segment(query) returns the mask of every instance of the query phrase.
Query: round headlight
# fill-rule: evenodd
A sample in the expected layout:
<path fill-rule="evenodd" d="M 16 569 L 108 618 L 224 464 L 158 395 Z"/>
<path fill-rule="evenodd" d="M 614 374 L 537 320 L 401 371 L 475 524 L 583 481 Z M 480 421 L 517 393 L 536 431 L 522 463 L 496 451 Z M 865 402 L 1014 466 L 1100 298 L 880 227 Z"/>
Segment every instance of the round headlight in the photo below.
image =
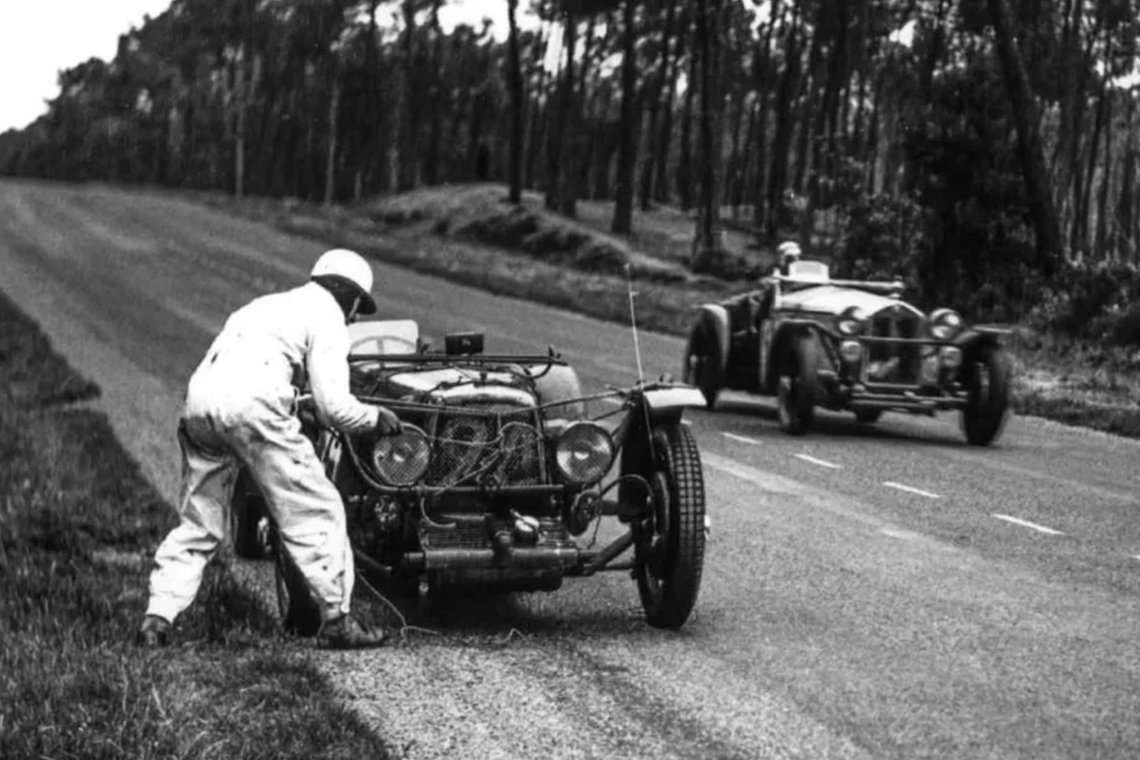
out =
<path fill-rule="evenodd" d="M 601 479 L 609 470 L 615 457 L 615 446 L 609 433 L 599 425 L 589 422 L 580 422 L 570 425 L 559 437 L 555 445 L 555 463 L 561 477 L 568 482 L 588 485 Z"/>
<path fill-rule="evenodd" d="M 863 311 L 857 306 L 852 306 L 841 313 L 836 320 L 836 329 L 841 335 L 848 336 L 852 336 L 862 333 L 865 327 L 865 320 L 866 316 Z"/>
<path fill-rule="evenodd" d="M 961 316 L 956 312 L 950 309 L 938 309 L 930 315 L 930 333 L 936 340 L 950 340 L 960 331 L 963 325 Z"/>
<path fill-rule="evenodd" d="M 858 362 L 862 357 L 862 346 L 858 341 L 848 340 L 840 343 L 840 354 L 844 361 L 851 363 Z"/>
<path fill-rule="evenodd" d="M 426 434 L 417 427 L 404 424 L 401 433 L 393 436 L 385 436 L 377 439 L 372 450 L 372 463 L 377 474 L 385 483 L 394 486 L 412 485 L 421 479 L 426 471 L 430 461 L 431 447 Z"/>

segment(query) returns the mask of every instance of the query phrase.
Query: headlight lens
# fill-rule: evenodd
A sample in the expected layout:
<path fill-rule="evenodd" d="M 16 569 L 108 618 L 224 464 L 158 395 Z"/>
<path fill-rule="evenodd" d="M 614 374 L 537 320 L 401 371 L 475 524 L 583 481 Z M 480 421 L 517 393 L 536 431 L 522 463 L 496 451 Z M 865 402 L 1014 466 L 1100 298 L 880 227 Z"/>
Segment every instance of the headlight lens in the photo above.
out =
<path fill-rule="evenodd" d="M 948 369 L 956 369 L 962 364 L 962 353 L 960 349 L 954 346 L 946 346 L 941 349 L 940 358 L 942 365 Z"/>
<path fill-rule="evenodd" d="M 848 336 L 858 335 L 864 331 L 866 314 L 857 306 L 852 306 L 847 309 L 838 316 L 836 320 L 836 329 L 841 335 Z"/>
<path fill-rule="evenodd" d="M 431 451 L 429 441 L 425 433 L 417 427 L 404 424 L 401 434 L 378 438 L 372 450 L 372 463 L 381 480 L 392 486 L 400 486 L 413 485 L 422 478 L 429 464 Z"/>
<path fill-rule="evenodd" d="M 844 361 L 851 363 L 858 362 L 862 357 L 862 346 L 858 341 L 850 340 L 845 340 L 840 345 L 840 354 Z"/>
<path fill-rule="evenodd" d="M 562 478 L 568 482 L 588 485 L 601 479 L 609 470 L 614 460 L 615 450 L 613 440 L 607 431 L 599 425 L 589 422 L 580 422 L 570 425 L 559 437 L 555 445 L 555 461 L 557 469 Z"/>
<path fill-rule="evenodd" d="M 950 309 L 938 309 L 930 315 L 930 334 L 937 340 L 950 340 L 960 331 L 963 325 L 961 316 L 956 312 Z"/>

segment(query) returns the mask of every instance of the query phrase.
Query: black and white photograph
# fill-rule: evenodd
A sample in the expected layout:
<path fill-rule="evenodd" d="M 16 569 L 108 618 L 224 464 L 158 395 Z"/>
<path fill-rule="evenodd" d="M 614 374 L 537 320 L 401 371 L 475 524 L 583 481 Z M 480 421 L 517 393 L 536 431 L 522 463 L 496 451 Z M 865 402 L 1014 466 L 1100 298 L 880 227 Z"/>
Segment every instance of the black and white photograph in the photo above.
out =
<path fill-rule="evenodd" d="M 1132 760 L 1140 759 L 1140 0 L 5 0 L 0 6 L 0 759 L 15 760 Z"/>

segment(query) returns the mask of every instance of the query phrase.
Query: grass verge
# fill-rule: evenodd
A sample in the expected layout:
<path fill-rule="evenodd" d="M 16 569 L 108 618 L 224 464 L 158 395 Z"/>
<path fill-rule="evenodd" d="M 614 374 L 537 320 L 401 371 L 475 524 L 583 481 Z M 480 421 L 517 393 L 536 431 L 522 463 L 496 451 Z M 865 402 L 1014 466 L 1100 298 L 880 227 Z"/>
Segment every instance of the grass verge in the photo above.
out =
<path fill-rule="evenodd" d="M 726 280 L 691 274 L 684 266 L 694 223 L 685 215 L 668 207 L 635 215 L 635 234 L 627 239 L 607 232 L 609 203 L 579 202 L 579 220 L 570 220 L 543 210 L 538 194 L 526 193 L 521 210 L 504 205 L 505 189 L 496 185 L 461 185 L 430 188 L 346 207 L 329 208 L 277 199 L 247 198 L 238 203 L 228 196 L 213 194 L 197 196 L 216 207 L 328 243 L 352 247 L 384 261 L 509 296 L 531 300 L 615 322 L 628 322 L 625 263 L 636 284 L 639 326 L 682 337 L 690 329 L 693 305 L 734 295 L 749 287 L 749 279 Z M 1110 351 L 1030 333 L 1019 327 L 1009 342 L 1016 366 L 1013 407 L 1016 412 L 1130 437 L 1140 437 L 1140 352 Z M 729 230 L 724 238 L 738 270 L 752 273 L 769 261 L 770 252 L 750 250 L 747 235 Z"/>
<path fill-rule="evenodd" d="M 155 758 L 178 757 L 258 758 L 269 757 L 339 758 L 384 757 L 384 749 L 352 715 L 334 703 L 330 687 L 311 664 L 304 647 L 278 635 L 276 622 L 221 564 L 212 562 L 197 601 L 180 620 L 176 646 L 154 652 L 133 647 L 133 633 L 145 606 L 147 575 L 154 547 L 173 522 L 173 515 L 116 440 L 103 413 L 65 403 L 94 397 L 99 391 L 56 355 L 38 328 L 0 294 L 0 758 Z"/>

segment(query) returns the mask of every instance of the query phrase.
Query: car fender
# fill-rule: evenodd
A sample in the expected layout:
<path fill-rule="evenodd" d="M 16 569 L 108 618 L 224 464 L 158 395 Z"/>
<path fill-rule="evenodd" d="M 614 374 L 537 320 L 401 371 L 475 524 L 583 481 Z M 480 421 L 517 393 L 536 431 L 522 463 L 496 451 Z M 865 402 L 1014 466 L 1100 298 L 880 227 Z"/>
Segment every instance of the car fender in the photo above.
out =
<path fill-rule="evenodd" d="M 729 323 L 729 315 L 727 309 L 721 304 L 703 304 L 698 307 L 699 318 L 712 326 L 721 350 L 722 364 L 720 368 L 722 375 L 726 372 L 729 360 L 731 327 Z"/>
<path fill-rule="evenodd" d="M 808 334 L 816 334 L 820 331 L 817 323 L 811 320 L 803 319 L 785 319 L 773 328 L 773 334 L 766 350 L 761 349 L 761 387 L 771 389 L 776 387 L 779 363 L 773 358 L 780 356 L 793 336 Z"/>
<path fill-rule="evenodd" d="M 953 343 L 962 350 L 964 356 L 976 351 L 985 346 L 1003 346 L 1003 337 L 1011 333 L 1008 329 L 982 325 L 970 327 L 964 330 L 953 339 Z"/>
<path fill-rule="evenodd" d="M 704 396 L 699 389 L 688 385 L 679 384 L 666 387 L 662 387 L 649 389 L 644 392 L 644 403 L 651 421 L 658 421 L 679 418 L 686 407 L 697 407 L 702 408 L 706 405 Z"/>

